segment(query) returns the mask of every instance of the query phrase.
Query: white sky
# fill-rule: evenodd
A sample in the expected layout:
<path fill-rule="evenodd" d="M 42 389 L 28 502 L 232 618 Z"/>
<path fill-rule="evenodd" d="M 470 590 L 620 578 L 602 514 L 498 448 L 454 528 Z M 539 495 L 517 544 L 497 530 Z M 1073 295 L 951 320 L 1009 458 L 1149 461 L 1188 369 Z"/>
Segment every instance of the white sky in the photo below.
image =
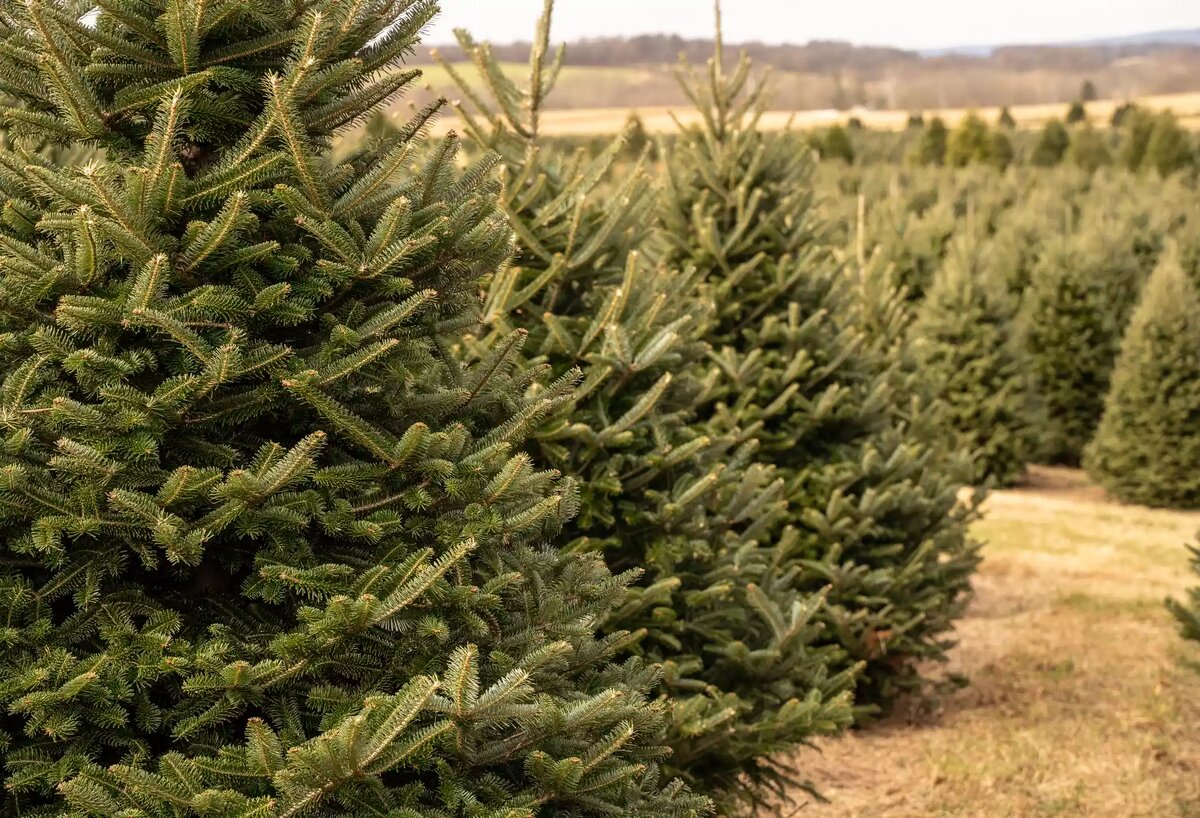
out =
<path fill-rule="evenodd" d="M 1200 0 L 958 0 L 723 0 L 727 40 L 803 43 L 813 39 L 836 39 L 868 44 L 886 44 L 910 48 L 1066 41 L 1178 28 L 1200 27 Z M 557 0 L 554 38 L 566 41 L 589 36 L 672 33 L 688 37 L 710 37 L 712 29 L 712 0 Z M 452 41 L 452 28 L 465 27 L 478 38 L 501 42 L 530 39 L 543 0 L 442 0 L 443 13 L 425 39 L 430 45 Z"/>

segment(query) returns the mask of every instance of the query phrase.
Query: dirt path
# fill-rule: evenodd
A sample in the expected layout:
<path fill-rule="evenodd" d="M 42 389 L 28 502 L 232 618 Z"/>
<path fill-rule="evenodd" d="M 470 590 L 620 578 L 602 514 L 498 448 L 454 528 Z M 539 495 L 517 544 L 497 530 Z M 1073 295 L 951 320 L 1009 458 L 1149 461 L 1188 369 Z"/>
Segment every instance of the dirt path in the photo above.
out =
<path fill-rule="evenodd" d="M 1161 601 L 1191 583 L 1185 547 L 1200 529 L 1200 515 L 1153 511 L 1110 504 L 1075 471 L 1036 470 L 1029 488 L 995 494 L 977 532 L 988 544 L 976 584 L 977 598 L 960 628 L 960 641 L 950 669 L 968 675 L 971 686 L 944 699 L 936 714 L 898 717 L 852 737 L 824 743 L 821 754 L 808 753 L 797 759 L 803 773 L 819 783 L 832 805 L 803 802 L 795 815 L 828 818 L 986 817 L 1083 816 L 1090 818 L 1200 816 L 1200 674 L 1184 663 L 1200 660 L 1200 653 L 1179 639 Z"/>

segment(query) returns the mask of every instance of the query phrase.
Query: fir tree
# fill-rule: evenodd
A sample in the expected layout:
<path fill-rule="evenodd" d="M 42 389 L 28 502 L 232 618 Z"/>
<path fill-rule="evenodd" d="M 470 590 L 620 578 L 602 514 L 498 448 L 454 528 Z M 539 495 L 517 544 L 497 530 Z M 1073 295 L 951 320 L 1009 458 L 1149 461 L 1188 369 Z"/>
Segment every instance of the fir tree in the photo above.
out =
<path fill-rule="evenodd" d="M 1169 111 L 1162 111 L 1155 117 L 1142 164 L 1156 170 L 1161 176 L 1166 177 L 1192 165 L 1194 153 L 1190 134 L 1184 131 L 1175 115 Z"/>
<path fill-rule="evenodd" d="M 970 111 L 948 136 L 945 163 L 953 167 L 965 167 L 970 164 L 987 162 L 990 154 L 991 136 L 987 123 L 975 113 Z"/>
<path fill-rule="evenodd" d="M 0 153 L 0 185 L 13 213 L 0 231 L 0 300 L 5 318 L 0 392 L 8 419 L 0 468 L 6 567 L 0 586 L 7 625 L 0 669 L 7 814 L 93 816 L 607 815 L 695 815 L 705 804 L 656 779 L 665 709 L 642 696 L 654 675 L 634 665 L 613 666 L 614 639 L 596 640 L 593 626 L 620 601 L 624 584 L 597 561 L 544 547 L 578 505 L 575 485 L 518 453 L 529 431 L 570 395 L 563 383 L 526 398 L 530 378 L 496 359 L 466 367 L 454 352 L 479 312 L 478 288 L 510 255 L 511 240 L 488 163 L 455 171 L 456 140 L 445 140 L 416 165 L 417 134 L 437 108 L 334 165 L 330 142 L 413 82 L 417 72 L 394 70 L 436 10 L 433 2 L 254 4 L 177 0 L 161 5 L 105 0 L 92 20 L 86 4 L 38 2 L 5 6 L 0 64 L 14 135 L 101 148 L 107 163 L 56 167 L 19 148 Z"/>
<path fill-rule="evenodd" d="M 711 65 L 706 82 L 691 81 L 689 94 L 700 103 L 703 125 L 684 130 L 670 158 L 661 238 L 667 263 L 698 268 L 716 306 L 707 332 L 714 349 L 706 416 L 712 433 L 754 435 L 788 482 L 791 545 L 772 585 L 805 595 L 827 593 L 824 639 L 845 651 L 851 664 L 866 664 L 856 690 L 862 706 L 887 705 L 903 690 L 919 687 L 918 661 L 943 658 L 947 635 L 966 598 L 976 555 L 964 528 L 971 511 L 957 504 L 958 483 L 937 449 L 925 446 L 899 414 L 891 368 L 873 349 L 857 323 L 847 276 L 831 258 L 823 227 L 815 222 L 808 162 L 783 137 L 758 130 L 762 89 L 746 89 L 749 67 L 744 61 L 728 76 L 718 61 Z"/>
<path fill-rule="evenodd" d="M 1051 119 L 1044 125 L 1031 157 L 1032 164 L 1038 167 L 1053 167 L 1061 163 L 1071 144 L 1071 136 L 1060 120 Z"/>
<path fill-rule="evenodd" d="M 1049 462 L 1077 466 L 1098 425 L 1130 306 L 1136 301 L 1140 275 L 1137 264 L 1121 232 L 1108 223 L 1100 223 L 1075 235 L 1051 240 L 1036 269 L 1022 307 L 1022 339 L 1035 393 L 1042 399 L 1044 410 L 1038 436 L 1040 457 Z"/>
<path fill-rule="evenodd" d="M 818 141 L 818 151 L 822 159 L 840 160 L 848 165 L 853 164 L 855 159 L 855 150 L 847 129 L 839 125 L 834 125 L 827 130 Z M 857 130 L 861 130 L 861 125 Z"/>
<path fill-rule="evenodd" d="M 1000 130 L 993 130 L 990 135 L 985 158 L 987 164 L 1001 171 L 1005 170 L 1014 162 L 1015 152 L 1011 140 L 1007 134 Z"/>
<path fill-rule="evenodd" d="M 1175 248 L 1169 250 L 1147 284 L 1127 330 L 1113 375 L 1102 421 L 1084 460 L 1089 474 L 1117 499 L 1146 505 L 1185 508 L 1200 508 L 1200 474 L 1195 467 L 1200 460 L 1200 360 L 1195 353 L 1200 346 L 1200 296 L 1180 265 Z"/>
<path fill-rule="evenodd" d="M 920 368 L 928 375 L 938 398 L 945 404 L 948 428 L 960 449 L 976 454 L 975 479 L 1006 486 L 1018 481 L 1034 451 L 1034 415 L 1031 408 L 1027 368 L 1019 353 L 1013 330 L 1014 308 L 1008 295 L 993 279 L 973 241 L 964 237 L 949 256 L 920 311 L 914 329 L 914 354 Z"/>
<path fill-rule="evenodd" d="M 1135 106 L 1123 118 L 1125 132 L 1122 139 L 1120 154 L 1121 164 L 1131 171 L 1138 171 L 1143 167 L 1147 149 L 1157 121 L 1156 117 L 1153 113 Z"/>
<path fill-rule="evenodd" d="M 1088 124 L 1075 130 L 1071 137 L 1070 146 L 1066 158 L 1073 164 L 1088 173 L 1094 173 L 1101 167 L 1111 164 L 1112 157 L 1104 134 Z"/>
<path fill-rule="evenodd" d="M 929 165 L 940 166 L 946 161 L 948 130 L 944 121 L 939 117 L 934 117 L 924 129 L 914 151 L 913 160 L 917 165 Z"/>
<path fill-rule="evenodd" d="M 1113 128 L 1120 128 L 1124 126 L 1128 118 L 1138 110 L 1138 106 L 1134 102 L 1125 101 L 1115 108 L 1110 120 L 1110 123 Z"/>
<path fill-rule="evenodd" d="M 549 31 L 552 4 L 548 2 L 534 42 L 528 83 L 522 88 L 502 74 L 488 47 L 458 31 L 460 46 L 478 69 L 490 99 L 476 89 L 459 111 L 474 138 L 503 157 L 509 179 L 504 202 L 522 245 L 514 265 L 490 282 L 484 334 L 471 343 L 484 360 L 517 331 L 528 333 L 526 368 L 548 367 L 552 378 L 580 379 L 581 387 L 570 405 L 540 426 L 529 449 L 540 461 L 580 477 L 582 513 L 567 526 L 572 552 L 601 552 L 617 572 L 645 572 L 624 605 L 604 622 L 618 639 L 627 627 L 645 635 L 635 650 L 665 667 L 660 693 L 672 703 L 670 769 L 718 799 L 726 812 L 763 797 L 762 787 L 783 792 L 790 778 L 768 757 L 793 751 L 816 735 L 833 731 L 850 720 L 847 673 L 837 677 L 826 669 L 833 651 L 815 646 L 820 595 L 802 596 L 785 583 L 793 539 L 759 544 L 783 514 L 782 485 L 771 469 L 753 462 L 753 442 L 734 450 L 733 443 L 686 424 L 692 404 L 704 387 L 696 373 L 707 348 L 697 339 L 708 304 L 687 272 L 647 264 L 638 252 L 654 222 L 647 215 L 656 190 L 639 166 L 617 181 L 609 178 L 624 146 L 618 138 L 597 158 L 559 153 L 539 137 L 540 112 L 561 67 L 562 51 L 552 57 Z M 465 92 L 473 86 L 451 66 L 447 66 Z"/>

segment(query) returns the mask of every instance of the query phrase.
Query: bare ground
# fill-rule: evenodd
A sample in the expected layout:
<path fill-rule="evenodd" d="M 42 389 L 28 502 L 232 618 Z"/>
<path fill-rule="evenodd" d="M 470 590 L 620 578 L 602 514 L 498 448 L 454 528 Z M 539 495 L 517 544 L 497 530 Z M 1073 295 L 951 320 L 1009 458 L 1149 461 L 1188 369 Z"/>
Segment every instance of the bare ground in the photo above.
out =
<path fill-rule="evenodd" d="M 1161 601 L 1193 583 L 1185 548 L 1200 528 L 1200 515 L 1114 505 L 1071 470 L 1035 469 L 1026 488 L 994 494 L 976 533 L 988 543 L 976 583 L 977 597 L 962 624 L 949 670 L 968 675 L 970 686 L 943 699 L 934 713 L 908 713 L 843 739 L 832 740 L 796 759 L 799 771 L 819 784 L 830 805 L 804 800 L 775 814 L 817 818 L 949 816 L 979 818 L 1066 816 L 1097 818 L 1200 816 L 1200 673 L 1187 663 L 1200 661 L 1200 653 L 1179 638 Z"/>

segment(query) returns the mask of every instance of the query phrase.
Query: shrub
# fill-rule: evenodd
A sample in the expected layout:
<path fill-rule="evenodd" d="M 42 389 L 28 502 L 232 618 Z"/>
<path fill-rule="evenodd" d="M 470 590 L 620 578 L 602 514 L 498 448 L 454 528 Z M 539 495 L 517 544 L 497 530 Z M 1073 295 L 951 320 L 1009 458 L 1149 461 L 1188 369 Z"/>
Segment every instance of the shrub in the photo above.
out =
<path fill-rule="evenodd" d="M 1068 125 L 1082 124 L 1088 122 L 1088 116 L 1085 104 L 1081 101 L 1074 101 L 1069 107 L 1066 115 L 1065 120 Z"/>
<path fill-rule="evenodd" d="M 1124 337 L 1102 420 L 1084 461 L 1089 474 L 1117 499 L 1146 505 L 1185 508 L 1200 507 L 1200 476 L 1195 467 L 1200 460 L 1200 360 L 1195 352 L 1200 348 L 1200 295 L 1179 264 L 1175 250 L 1167 252 L 1148 282 Z"/>
<path fill-rule="evenodd" d="M 9 419 L 1 458 L 5 570 L 0 585 L 6 620 L 0 691 L 5 713 L 5 812 L 25 815 L 152 816 L 533 814 L 535 808 L 569 815 L 697 815 L 706 803 L 657 778 L 666 708 L 647 700 L 648 670 L 610 662 L 616 639 L 597 640 L 592 624 L 621 602 L 623 585 L 596 558 L 568 555 L 546 544 L 579 504 L 575 484 L 518 453 L 530 429 L 569 397 L 562 383 L 526 397 L 501 366 L 464 366 L 461 328 L 478 321 L 480 287 L 510 256 L 511 240 L 488 163 L 458 172 L 453 138 L 431 148 L 419 162 L 416 135 L 437 109 L 430 106 L 403 128 L 333 163 L 331 140 L 412 83 L 416 75 L 394 70 L 437 8 L 433 3 L 208 5 L 174 2 L 156 20 L 146 6 L 117 2 L 82 20 L 83 5 L 37 3 L 8 9 L 1 63 L 20 105 L 4 111 L 20 135 L 95 145 L 106 150 L 107 163 L 57 167 L 11 152 L 0 153 L 0 189 L 23 221 L 7 221 L 0 236 L 0 297 L 6 316 L 0 391 Z"/>

